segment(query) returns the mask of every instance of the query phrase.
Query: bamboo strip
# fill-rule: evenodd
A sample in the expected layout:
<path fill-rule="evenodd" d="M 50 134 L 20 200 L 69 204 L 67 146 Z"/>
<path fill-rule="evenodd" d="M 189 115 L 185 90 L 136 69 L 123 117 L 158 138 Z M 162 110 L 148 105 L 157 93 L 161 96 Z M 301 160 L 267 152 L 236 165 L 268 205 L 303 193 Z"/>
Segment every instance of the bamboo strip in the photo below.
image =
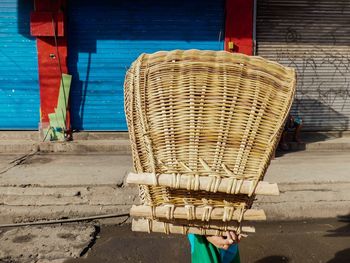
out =
<path fill-rule="evenodd" d="M 190 233 L 202 235 L 213 235 L 226 236 L 226 230 L 208 229 L 194 226 L 176 225 L 170 223 L 166 223 L 153 220 L 150 221 L 146 219 L 133 219 L 132 224 L 132 231 L 141 232 L 154 232 L 170 234 L 186 234 Z M 241 226 L 241 234 L 248 233 L 255 233 L 255 228 L 250 226 Z M 232 227 L 229 231 L 236 231 Z"/>
<path fill-rule="evenodd" d="M 130 211 L 130 215 L 135 217 L 139 217 L 152 218 L 152 217 L 159 218 L 167 218 L 167 207 L 161 206 L 156 207 L 153 216 L 152 213 L 152 208 L 149 206 L 141 205 L 139 206 L 133 205 Z M 245 211 L 243 216 L 243 220 L 257 221 L 266 220 L 266 216 L 264 210 L 258 209 L 249 209 Z M 175 207 L 173 213 L 174 219 L 188 219 L 188 210 L 184 207 Z M 215 207 L 211 213 L 211 220 L 222 220 L 224 215 L 224 209 Z M 194 211 L 194 216 L 193 220 L 201 220 L 205 212 L 205 208 L 197 207 Z M 240 212 L 236 210 L 233 213 L 231 220 L 239 220 Z"/>
<path fill-rule="evenodd" d="M 159 186 L 174 187 L 173 182 L 174 175 L 168 174 L 162 174 L 156 175 L 152 173 L 129 173 L 126 180 L 127 184 L 137 184 L 144 185 Z M 279 195 L 279 191 L 278 187 L 276 183 L 271 183 L 260 181 L 256 187 L 255 194 L 260 195 Z M 199 186 L 198 190 L 202 190 L 204 191 L 208 190 L 208 185 L 211 184 L 211 177 L 201 176 L 199 179 Z M 242 185 L 239 192 L 241 194 L 249 194 L 251 187 L 254 183 L 254 181 L 242 180 Z M 178 185 L 180 189 L 187 189 L 188 183 L 193 177 L 188 175 L 177 175 L 180 176 L 179 185 Z M 228 184 L 230 184 L 232 180 L 231 178 L 222 178 L 218 188 L 218 192 L 226 193 Z M 234 190 L 234 186 L 232 189 Z"/>

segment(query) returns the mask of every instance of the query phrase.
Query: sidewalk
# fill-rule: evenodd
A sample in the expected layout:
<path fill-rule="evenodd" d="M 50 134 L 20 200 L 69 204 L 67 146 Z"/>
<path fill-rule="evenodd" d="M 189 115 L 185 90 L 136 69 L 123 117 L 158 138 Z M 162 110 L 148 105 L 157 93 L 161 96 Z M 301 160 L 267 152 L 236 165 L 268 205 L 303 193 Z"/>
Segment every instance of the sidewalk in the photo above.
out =
<path fill-rule="evenodd" d="M 132 163 L 131 156 L 108 153 L 77 155 L 79 154 L 46 154 L 38 153 L 0 175 L 0 223 L 5 223 L 46 219 L 68 218 L 111 213 L 126 213 L 132 204 L 138 203 L 138 191 L 136 187 L 124 186 L 125 175 L 132 170 Z M 307 218 L 333 218 L 339 215 L 346 215 L 350 213 L 350 161 L 350 151 L 339 152 L 335 151 L 301 151 L 287 153 L 273 160 L 265 178 L 268 182 L 277 182 L 281 191 L 281 196 L 258 198 L 254 205 L 265 209 L 269 220 L 285 220 Z M 0 170 L 11 167 L 10 161 L 16 158 L 16 155 L 0 155 Z"/>
<path fill-rule="evenodd" d="M 137 194 L 137 188 L 125 187 L 123 181 L 125 176 L 131 168 L 131 156 L 104 154 L 77 155 L 67 154 L 43 154 L 39 153 L 0 175 L 0 223 L 5 223 L 46 219 L 67 218 L 114 213 L 127 213 L 131 205 L 136 202 Z M 0 171 L 9 166 L 9 162 L 17 156 L 0 155 Z"/>
<path fill-rule="evenodd" d="M 0 131 L 0 153 L 15 154 L 22 154 L 27 153 L 33 150 L 37 150 L 43 153 L 72 153 L 76 154 L 91 153 L 98 153 L 131 154 L 131 150 L 128 135 L 126 132 L 79 132 L 73 134 L 73 141 L 65 142 L 43 142 L 39 140 L 39 135 L 38 131 Z M 342 150 L 350 151 L 350 132 L 326 132 L 322 133 L 312 132 L 305 132 L 301 134 L 305 144 L 290 143 L 290 149 L 302 151 L 344 151 Z"/>
<path fill-rule="evenodd" d="M 313 218 L 333 218 L 339 215 L 345 215 L 350 214 L 350 161 L 350 151 L 325 151 L 315 152 L 301 151 L 288 153 L 273 160 L 268 170 L 264 180 L 278 183 L 281 194 L 275 197 L 258 197 L 257 206 L 264 208 L 269 219 L 290 219 Z"/>

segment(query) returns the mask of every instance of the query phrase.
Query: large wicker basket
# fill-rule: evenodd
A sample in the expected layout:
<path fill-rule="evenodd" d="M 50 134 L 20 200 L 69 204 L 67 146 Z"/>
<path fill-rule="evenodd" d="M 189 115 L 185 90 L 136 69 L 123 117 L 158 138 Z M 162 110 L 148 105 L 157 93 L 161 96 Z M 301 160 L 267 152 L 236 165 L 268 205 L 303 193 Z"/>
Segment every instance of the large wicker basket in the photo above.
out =
<path fill-rule="evenodd" d="M 140 185 L 141 206 L 134 206 L 131 210 L 131 214 L 142 218 L 133 222 L 133 230 L 172 233 L 193 233 L 211 235 L 222 235 L 227 230 L 234 230 L 240 233 L 254 231 L 252 227 L 242 225 L 242 220 L 260 220 L 266 218 L 263 211 L 251 208 L 256 194 L 278 194 L 277 185 L 261 182 L 277 145 L 282 128 L 290 109 L 295 90 L 296 78 L 294 70 L 263 58 L 230 53 L 223 51 L 176 50 L 168 52 L 159 52 L 152 54 L 143 54 L 133 63 L 126 76 L 125 83 L 125 107 L 131 143 L 135 173 L 130 173 L 126 182 Z"/>

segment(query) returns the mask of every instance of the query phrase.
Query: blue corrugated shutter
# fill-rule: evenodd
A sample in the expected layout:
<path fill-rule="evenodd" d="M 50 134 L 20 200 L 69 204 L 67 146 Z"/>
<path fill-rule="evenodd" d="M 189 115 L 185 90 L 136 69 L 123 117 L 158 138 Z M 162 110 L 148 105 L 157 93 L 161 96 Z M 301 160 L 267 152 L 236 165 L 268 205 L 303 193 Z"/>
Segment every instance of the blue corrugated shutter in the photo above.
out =
<path fill-rule="evenodd" d="M 39 91 L 38 76 L 37 55 L 35 38 L 30 37 L 30 13 L 33 8 L 33 1 L 21 0 L 1 0 L 0 3 L 0 129 L 5 130 L 38 129 L 39 117 Z"/>
<path fill-rule="evenodd" d="M 166 0 L 139 0 L 135 1 L 125 0 L 75 0 L 69 2 L 69 58 L 69 70 L 73 77 L 71 96 L 72 128 L 83 130 L 127 130 L 123 106 L 123 84 L 125 72 L 132 62 L 142 53 L 150 53 L 161 50 L 184 49 L 194 49 L 223 50 L 224 0 Z"/>

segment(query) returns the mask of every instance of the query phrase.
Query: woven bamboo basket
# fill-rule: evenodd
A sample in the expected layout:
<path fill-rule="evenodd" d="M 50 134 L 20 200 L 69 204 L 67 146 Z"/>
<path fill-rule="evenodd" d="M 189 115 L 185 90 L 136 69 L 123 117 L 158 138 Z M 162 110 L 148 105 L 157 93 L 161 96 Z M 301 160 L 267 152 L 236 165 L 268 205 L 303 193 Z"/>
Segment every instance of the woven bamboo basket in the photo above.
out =
<path fill-rule="evenodd" d="M 168 52 L 159 52 L 152 54 L 142 54 L 132 65 L 126 74 L 125 85 L 125 108 L 132 149 L 134 172 L 128 175 L 127 182 L 140 185 L 140 197 L 142 205 L 131 208 L 131 215 L 142 218 L 133 221 L 133 230 L 172 233 L 194 233 L 206 235 L 224 235 L 226 230 L 233 230 L 241 234 L 254 231 L 253 227 L 245 226 L 243 221 L 266 219 L 264 211 L 251 208 L 256 194 L 278 195 L 277 185 L 262 181 L 278 142 L 285 121 L 291 106 L 296 86 L 295 70 L 265 59 L 222 51 L 177 50 Z"/>

